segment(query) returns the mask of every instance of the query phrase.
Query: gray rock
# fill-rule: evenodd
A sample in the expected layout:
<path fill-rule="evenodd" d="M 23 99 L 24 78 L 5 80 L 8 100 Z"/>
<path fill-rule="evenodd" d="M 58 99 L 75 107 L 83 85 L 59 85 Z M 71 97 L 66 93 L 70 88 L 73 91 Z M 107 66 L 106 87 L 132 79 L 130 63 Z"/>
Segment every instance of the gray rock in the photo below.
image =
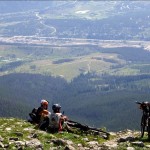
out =
<path fill-rule="evenodd" d="M 84 150 L 92 150 L 88 147 L 84 147 Z"/>
<path fill-rule="evenodd" d="M 1 136 L 0 134 L 0 142 L 4 142 L 2 141 L 4 140 Z"/>
<path fill-rule="evenodd" d="M 86 142 L 89 142 L 89 139 L 88 138 L 84 138 L 82 139 Z"/>
<path fill-rule="evenodd" d="M 25 128 L 22 130 L 32 132 L 36 130 L 32 128 Z"/>
<path fill-rule="evenodd" d="M 90 145 L 98 145 L 98 142 L 96 141 L 91 141 L 87 143 Z"/>
<path fill-rule="evenodd" d="M 9 148 L 9 144 L 4 144 L 4 148 L 8 149 Z"/>
<path fill-rule="evenodd" d="M 100 148 L 96 145 L 92 145 L 91 144 L 90 149 L 94 150 L 98 150 Z"/>
<path fill-rule="evenodd" d="M 135 142 L 131 142 L 132 145 L 135 145 L 139 147 L 144 147 L 144 143 L 142 141 L 139 141 Z"/>
<path fill-rule="evenodd" d="M 0 144 L 0 148 L 4 148 L 4 145 L 1 141 Z"/>
<path fill-rule="evenodd" d="M 4 129 L 7 131 L 11 131 L 13 129 L 9 128 Z"/>
<path fill-rule="evenodd" d="M 66 140 L 66 144 L 69 145 L 73 145 L 73 142 L 70 140 Z"/>
<path fill-rule="evenodd" d="M 16 150 L 21 150 L 25 149 L 21 146 L 16 148 L 18 149 Z"/>
<path fill-rule="evenodd" d="M 34 148 L 39 149 L 37 148 L 43 149 L 43 147 L 41 143 L 38 139 L 33 139 L 29 141 L 27 141 L 25 142 L 25 146 L 30 148 Z"/>
<path fill-rule="evenodd" d="M 88 143 L 90 150 L 98 150 L 100 145 L 99 144 L 97 141 L 92 141 L 88 142 Z"/>
<path fill-rule="evenodd" d="M 129 137 L 123 137 L 118 140 L 118 142 L 125 142 L 130 141 L 130 142 L 135 140 L 135 138 L 131 136 L 127 136 Z"/>
<path fill-rule="evenodd" d="M 69 145 L 65 146 L 64 150 L 76 150 L 73 146 Z"/>
<path fill-rule="evenodd" d="M 23 141 L 15 141 L 15 145 L 18 147 L 21 146 L 25 146 L 25 142 Z"/>
<path fill-rule="evenodd" d="M 34 132 L 31 136 L 31 138 L 37 138 L 39 136 L 35 133 Z"/>
<path fill-rule="evenodd" d="M 85 150 L 85 148 L 84 147 L 81 147 L 77 148 L 77 150 Z"/>
<path fill-rule="evenodd" d="M 110 141 L 103 143 L 102 148 L 102 150 L 104 150 L 107 149 L 105 150 L 112 149 L 110 150 L 114 149 L 117 149 L 118 145 L 118 143 L 114 141 Z"/>
<path fill-rule="evenodd" d="M 118 135 L 114 132 L 110 132 L 109 133 L 111 136 L 115 136 Z"/>
<path fill-rule="evenodd" d="M 80 143 L 76 146 L 81 147 L 82 147 L 82 144 Z"/>
<path fill-rule="evenodd" d="M 62 139 L 52 139 L 51 141 L 58 146 L 62 145 L 63 146 L 67 145 L 66 141 Z"/>
<path fill-rule="evenodd" d="M 150 148 L 150 145 L 145 145 L 146 148 Z"/>
<path fill-rule="evenodd" d="M 133 147 L 127 147 L 127 150 L 135 150 L 135 148 Z"/>
<path fill-rule="evenodd" d="M 130 142 L 135 141 L 135 137 L 129 136 L 125 139 Z"/>
<path fill-rule="evenodd" d="M 56 147 L 50 147 L 50 149 L 48 150 L 58 150 L 58 148 Z"/>

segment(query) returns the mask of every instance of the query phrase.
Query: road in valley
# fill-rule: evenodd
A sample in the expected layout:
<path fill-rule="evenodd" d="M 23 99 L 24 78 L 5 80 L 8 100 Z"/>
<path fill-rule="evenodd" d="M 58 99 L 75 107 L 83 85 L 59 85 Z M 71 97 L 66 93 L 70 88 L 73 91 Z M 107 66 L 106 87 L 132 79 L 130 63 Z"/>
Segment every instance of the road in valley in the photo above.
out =
<path fill-rule="evenodd" d="M 50 33 L 51 31 L 50 35 L 55 35 L 56 31 L 56 28 L 52 26 L 48 25 L 45 24 L 44 19 L 40 16 L 39 12 L 35 12 L 35 17 L 36 15 L 37 19 L 39 22 L 43 27 L 42 29 L 39 29 L 39 33 L 37 33 L 37 35 L 41 35 L 42 33 L 43 28 L 44 30 L 47 29 L 45 30 L 50 29 Z"/>

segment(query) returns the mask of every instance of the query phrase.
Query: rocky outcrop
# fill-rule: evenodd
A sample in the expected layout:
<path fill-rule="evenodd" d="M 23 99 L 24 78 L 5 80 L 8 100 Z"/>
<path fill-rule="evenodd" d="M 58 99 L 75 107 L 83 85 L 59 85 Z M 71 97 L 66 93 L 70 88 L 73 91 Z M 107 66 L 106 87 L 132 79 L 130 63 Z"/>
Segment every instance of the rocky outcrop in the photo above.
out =
<path fill-rule="evenodd" d="M 143 140 L 139 138 L 140 133 L 136 131 L 126 130 L 118 132 L 110 132 L 110 139 L 107 140 L 97 136 L 94 136 L 82 134 L 76 134 L 64 132 L 59 133 L 55 134 L 47 133 L 46 132 L 35 129 L 35 126 L 23 121 L 12 122 L 14 123 L 8 125 L 5 123 L 1 126 L 2 132 L 0 129 L 0 149 L 5 150 L 10 149 L 22 150 L 26 149 L 39 150 L 60 150 L 58 149 L 67 150 L 120 150 L 124 149 L 129 150 L 134 150 L 138 149 L 138 150 L 142 149 L 149 150 L 150 148 L 150 144 L 148 144 L 148 142 L 141 141 Z"/>

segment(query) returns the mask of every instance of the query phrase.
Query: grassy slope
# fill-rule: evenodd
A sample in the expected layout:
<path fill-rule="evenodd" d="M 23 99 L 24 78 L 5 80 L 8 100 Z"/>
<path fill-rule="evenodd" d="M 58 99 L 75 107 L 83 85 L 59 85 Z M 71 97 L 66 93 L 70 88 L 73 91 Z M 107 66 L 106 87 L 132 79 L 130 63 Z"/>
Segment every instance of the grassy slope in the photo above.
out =
<path fill-rule="evenodd" d="M 12 69 L 10 69 L 1 72 L 1 75 L 8 74 L 15 72 L 21 73 L 20 72 L 30 73 L 37 74 L 35 73 L 43 74 L 62 75 L 69 81 L 81 73 L 89 72 L 89 65 L 91 72 L 102 73 L 109 73 L 109 74 L 125 76 L 126 75 L 136 75 L 144 73 L 149 75 L 149 70 L 147 66 L 149 62 L 149 52 L 142 49 L 120 48 L 105 49 L 101 50 L 100 48 L 97 49 L 92 47 L 88 49 L 87 47 L 82 48 L 76 47 L 72 47 L 70 48 L 66 47 L 61 50 L 61 48 L 53 48 L 37 47 L 23 47 L 9 46 L 3 45 L 0 49 L 0 55 L 4 57 L 4 59 L 12 61 L 16 61 L 16 57 L 22 59 L 24 63 Z M 147 99 L 145 97 L 149 97 L 149 95 L 144 96 L 139 93 L 136 94 L 128 92 L 119 92 L 119 97 L 117 92 L 108 91 L 108 95 L 107 93 L 106 96 L 102 96 L 101 93 L 84 92 L 80 89 L 76 96 L 72 93 L 79 90 L 75 89 L 70 94 L 67 94 L 65 98 L 63 97 L 59 99 L 64 106 L 64 108 L 68 108 L 68 104 L 75 107 L 75 112 L 80 112 L 77 114 L 75 119 L 79 119 L 81 113 L 84 122 L 90 124 L 89 119 L 94 121 L 95 125 L 102 125 L 103 122 L 109 122 L 108 114 L 111 114 L 115 118 L 112 123 L 106 125 L 110 128 L 115 128 L 114 124 L 119 123 L 118 127 L 119 126 L 123 128 L 128 127 L 129 120 L 122 126 L 120 121 L 120 117 L 125 116 L 128 118 L 128 113 L 123 105 L 126 103 L 131 106 L 127 110 L 132 112 L 137 109 L 134 104 L 134 100 L 132 98 L 133 96 L 136 100 Z M 139 91 L 142 88 L 140 87 L 149 89 L 149 79 L 145 80 L 141 80 L 131 83 L 133 82 L 127 83 L 130 85 L 139 85 Z M 33 93 L 33 89 L 25 91 L 29 98 L 33 96 L 33 101 L 40 97 L 36 97 L 37 93 Z M 56 63 L 58 64 L 52 62 L 59 62 L 58 60 L 66 59 L 67 58 L 72 58 L 72 61 L 66 62 Z M 72 110 L 66 109 L 67 113 L 71 116 L 75 116 L 72 112 Z M 6 62 L 1 59 L 1 67 L 11 62 Z M 112 105 L 114 109 L 115 107 L 115 100 L 120 109 L 121 110 L 116 109 L 112 110 Z M 35 83 L 43 89 L 41 85 L 42 82 L 37 80 Z M 87 111 L 87 106 L 92 115 L 89 118 L 89 112 L 84 113 L 84 109 Z M 17 91 L 11 92 L 15 94 L 15 100 L 18 96 Z M 41 98 L 45 94 L 51 96 L 43 91 Z M 96 113 L 99 119 L 93 118 Z M 120 112 L 124 111 L 124 113 L 118 115 L 118 111 Z M 15 58 L 12 58 L 11 54 L 15 55 Z M 94 106 L 96 106 L 96 110 L 92 110 Z M 53 97 L 53 99 L 57 99 L 59 97 Z M 107 116 L 104 115 L 107 110 Z M 135 127 L 138 128 L 138 122 Z M 26 80 L 26 78 L 22 78 L 22 80 Z M 22 95 L 18 98 L 22 99 Z M 30 91 L 33 94 L 29 95 Z M 70 95 L 71 97 L 72 101 L 70 101 Z M 138 117 L 136 117 L 135 124 Z M 32 81 L 30 86 L 32 87 Z M 0 93 L 3 93 L 2 89 Z M 108 103 L 102 103 L 106 101 Z M 12 99 L 8 97 L 7 99 Z M 129 104 L 132 103 L 132 106 Z M 134 115 L 136 116 L 137 112 Z M 93 53 L 93 49 L 95 50 Z M 6 91 L 9 89 L 5 89 Z M 118 67 L 116 66 L 121 65 Z M 53 51 L 53 53 L 50 52 Z M 113 100 L 113 102 L 110 101 Z"/>
<path fill-rule="evenodd" d="M 51 146 L 52 147 L 59 147 L 59 149 L 63 149 L 64 146 L 63 145 L 59 146 L 53 144 L 49 142 L 52 139 L 61 139 L 73 141 L 74 145 L 77 147 L 78 144 L 80 143 L 85 146 L 87 145 L 85 140 L 83 139 L 86 138 L 92 140 L 90 141 L 95 140 L 99 142 L 97 143 L 101 143 L 105 141 L 105 140 L 100 137 L 91 135 L 81 134 L 79 131 L 78 134 L 68 133 L 67 132 L 61 133 L 52 134 L 41 131 L 37 129 L 36 125 L 33 125 L 29 123 L 24 120 L 22 120 L 15 118 L 0 118 L 0 125 L 1 123 L 0 130 L 0 134 L 2 138 L 4 138 L 3 144 L 8 144 L 9 140 L 8 139 L 13 137 L 14 138 L 19 138 L 19 141 L 28 141 L 32 139 L 31 136 L 34 134 L 36 134 L 38 138 L 38 140 L 40 140 L 43 146 L 44 150 L 49 150 Z M 9 149 L 13 149 L 15 146 L 16 145 L 12 142 L 9 147 Z M 21 135 L 17 135 L 17 133 L 21 133 Z M 29 147 L 28 149 L 30 149 Z"/>
<path fill-rule="evenodd" d="M 79 131 L 74 134 L 75 133 L 71 133 L 65 132 L 57 133 L 53 134 L 38 130 L 35 125 L 32 125 L 24 120 L 22 120 L 15 118 L 0 118 L 0 125 L 1 123 L 0 130 L 0 136 L 2 140 L 2 143 L 6 145 L 9 145 L 9 149 L 17 149 L 21 147 L 24 149 L 28 150 L 32 150 L 33 148 L 26 147 L 26 145 L 22 146 L 17 145 L 16 143 L 20 141 L 22 141 L 22 143 L 25 143 L 26 141 L 30 141 L 37 138 L 41 143 L 43 147 L 44 150 L 48 150 L 53 147 L 54 149 L 54 147 L 57 149 L 64 149 L 65 145 L 54 144 L 51 140 L 61 139 L 65 141 L 72 141 L 73 144 L 72 144 L 76 149 L 80 149 L 78 148 L 78 144 L 82 145 L 82 146 L 87 148 L 91 148 L 91 147 L 85 139 L 87 139 L 90 141 L 94 141 L 99 143 L 100 144 L 106 142 L 111 144 L 119 137 L 113 133 L 108 140 L 105 140 L 100 137 L 95 135 L 96 136 L 91 135 L 81 134 Z M 118 146 L 117 150 L 123 150 L 127 149 L 127 147 L 131 146 L 135 148 L 135 150 L 143 150 L 143 147 L 137 146 L 132 145 L 131 143 L 127 141 L 128 142 L 122 142 L 118 144 Z M 133 136 L 135 136 L 136 137 L 134 141 L 143 141 L 145 145 L 149 145 L 149 143 L 147 139 L 147 135 L 145 133 L 145 137 L 142 139 L 139 138 L 139 133 L 135 132 L 133 132 Z M 122 136 L 120 131 L 120 136 L 118 132 L 118 134 L 120 137 L 125 136 L 125 132 L 122 132 Z M 16 141 L 10 140 L 10 138 L 14 138 L 18 139 Z M 149 148 L 144 147 L 145 150 L 148 150 Z"/>
<path fill-rule="evenodd" d="M 64 78 L 69 81 L 76 77 L 82 73 L 93 72 L 100 74 L 108 73 L 114 75 L 135 75 L 145 73 L 150 74 L 149 68 L 150 57 L 149 59 L 150 52 L 137 48 L 124 48 L 126 47 L 118 48 L 103 48 L 103 49 L 94 46 L 90 48 L 86 46 L 78 47 L 80 46 L 72 47 L 65 47 L 61 48 L 57 47 L 46 47 L 30 46 L 26 47 L 20 46 L 14 46 L 0 45 L 0 65 L 1 71 L 0 75 L 2 75 L 16 72 L 17 73 L 33 73 L 60 76 Z M 14 66 L 14 63 L 20 62 L 18 65 Z M 71 61 L 66 61 L 69 60 Z"/>
<path fill-rule="evenodd" d="M 15 72 L 20 73 L 34 73 L 47 74 L 51 74 L 55 76 L 63 76 L 65 79 L 70 80 L 79 75 L 80 73 L 93 72 L 101 73 L 108 72 L 111 66 L 115 66 L 119 64 L 125 64 L 125 61 L 118 58 L 116 54 L 111 54 L 101 53 L 97 51 L 93 52 L 89 49 L 89 51 L 85 46 L 82 51 L 84 53 L 82 54 L 78 56 L 78 54 L 80 54 L 80 48 L 75 49 L 73 53 L 71 55 L 72 48 L 67 48 L 67 46 L 65 51 L 61 51 L 57 48 L 53 50 L 53 54 L 47 54 L 48 50 L 43 47 L 41 47 L 42 49 L 42 53 L 40 52 L 41 50 L 36 49 L 36 47 L 30 47 L 30 50 L 24 49 L 14 46 L 8 46 L 2 45 L 4 46 L 0 46 L 0 53 L 1 59 L 0 63 L 1 67 L 16 61 L 19 59 L 23 62 L 22 64 L 14 68 L 13 69 L 9 68 L 1 72 L 1 76 L 2 75 L 6 73 L 11 73 Z M 56 61 L 65 59 L 68 58 L 72 58 L 73 60 L 68 62 L 64 62 L 56 63 L 53 62 Z M 116 63 L 107 61 L 104 59 L 116 61 Z M 12 56 L 14 55 L 15 57 Z"/>

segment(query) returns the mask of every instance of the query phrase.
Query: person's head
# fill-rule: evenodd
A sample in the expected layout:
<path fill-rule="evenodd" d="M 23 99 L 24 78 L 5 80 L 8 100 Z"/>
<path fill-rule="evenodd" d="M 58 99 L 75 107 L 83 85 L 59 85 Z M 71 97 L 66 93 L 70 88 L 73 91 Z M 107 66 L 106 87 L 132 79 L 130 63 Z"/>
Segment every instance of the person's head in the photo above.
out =
<path fill-rule="evenodd" d="M 52 109 L 54 113 L 60 113 L 61 106 L 58 104 L 53 104 Z"/>
<path fill-rule="evenodd" d="M 48 109 L 48 101 L 43 99 L 42 101 L 41 99 L 41 107 L 45 108 L 43 109 Z"/>
<path fill-rule="evenodd" d="M 145 101 L 141 103 L 140 108 L 141 109 L 143 109 L 141 110 L 147 109 L 148 105 L 149 107 L 149 102 Z"/>

